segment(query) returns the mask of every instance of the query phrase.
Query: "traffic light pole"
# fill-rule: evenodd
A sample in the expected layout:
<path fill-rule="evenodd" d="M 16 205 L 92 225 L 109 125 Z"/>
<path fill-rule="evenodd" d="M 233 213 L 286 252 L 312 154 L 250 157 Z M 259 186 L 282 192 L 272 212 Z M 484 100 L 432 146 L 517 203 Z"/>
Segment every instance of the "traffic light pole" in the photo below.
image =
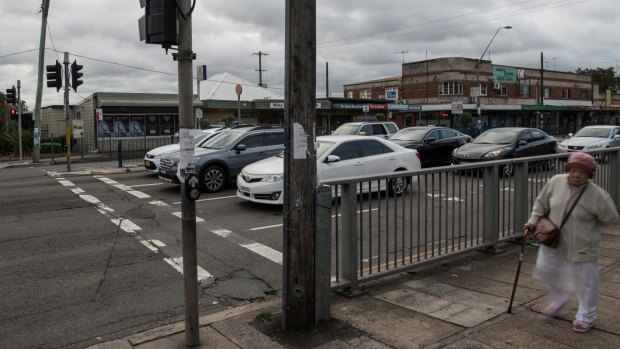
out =
<path fill-rule="evenodd" d="M 16 96 L 18 115 L 18 131 L 19 153 L 19 160 L 23 162 L 22 136 L 22 121 L 21 114 L 22 116 L 21 105 L 21 98 L 20 94 L 21 84 L 20 80 L 17 80 L 17 96 Z"/>
<path fill-rule="evenodd" d="M 183 267 L 185 298 L 185 345 L 191 347 L 200 345 L 199 330 L 197 255 L 196 222 L 196 208 L 195 199 L 190 198 L 190 185 L 192 178 L 196 186 L 194 151 L 190 130 L 194 127 L 193 116 L 193 89 L 192 62 L 196 55 L 192 51 L 192 20 L 190 0 L 180 0 L 178 10 L 183 14 L 178 17 L 179 29 L 179 36 L 178 53 L 172 55 L 178 63 L 179 128 L 180 139 L 179 144 L 181 153 L 179 166 L 181 174 L 181 193 L 183 260 Z"/>
<path fill-rule="evenodd" d="M 64 51 L 64 62 L 63 60 L 64 68 L 64 82 L 64 115 L 66 123 L 66 131 L 65 135 L 66 143 L 67 170 L 67 172 L 71 172 L 71 130 L 69 120 L 69 53 Z"/>

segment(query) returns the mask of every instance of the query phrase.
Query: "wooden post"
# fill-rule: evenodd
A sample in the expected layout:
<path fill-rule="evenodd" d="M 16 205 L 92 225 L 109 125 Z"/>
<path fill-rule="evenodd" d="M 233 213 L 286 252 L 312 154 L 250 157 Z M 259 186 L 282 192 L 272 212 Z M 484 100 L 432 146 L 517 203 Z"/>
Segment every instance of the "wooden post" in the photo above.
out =
<path fill-rule="evenodd" d="M 308 328 L 315 325 L 315 263 L 316 171 L 316 156 L 314 146 L 316 111 L 316 0 L 286 0 L 286 36 L 285 82 L 285 139 L 286 145 L 284 165 L 284 222 L 283 238 L 284 250 L 283 273 L 283 293 L 282 297 L 283 317 L 282 326 L 284 330 Z"/>

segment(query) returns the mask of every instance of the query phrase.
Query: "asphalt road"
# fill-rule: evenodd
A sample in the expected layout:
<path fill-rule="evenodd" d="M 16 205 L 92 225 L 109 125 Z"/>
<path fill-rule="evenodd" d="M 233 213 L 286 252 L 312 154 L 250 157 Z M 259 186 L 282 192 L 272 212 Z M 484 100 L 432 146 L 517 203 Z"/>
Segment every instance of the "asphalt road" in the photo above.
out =
<path fill-rule="evenodd" d="M 0 348 L 79 348 L 181 320 L 184 314 L 181 231 L 179 186 L 160 182 L 154 175 L 141 172 L 95 176 L 76 176 L 50 177 L 46 171 L 65 171 L 65 166 L 3 169 L 0 174 L 0 277 Z M 279 293 L 281 286 L 282 207 L 253 205 L 235 197 L 235 189 L 231 187 L 219 194 L 203 194 L 197 205 L 197 225 L 200 311 L 202 315 L 261 300 L 268 295 Z"/>

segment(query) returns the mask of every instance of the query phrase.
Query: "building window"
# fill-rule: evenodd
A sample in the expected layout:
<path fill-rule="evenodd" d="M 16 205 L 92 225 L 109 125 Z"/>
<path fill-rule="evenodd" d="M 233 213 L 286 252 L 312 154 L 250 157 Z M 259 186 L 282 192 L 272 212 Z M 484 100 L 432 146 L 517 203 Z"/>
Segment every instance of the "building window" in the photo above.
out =
<path fill-rule="evenodd" d="M 505 85 L 501 85 L 499 91 L 499 95 L 502 96 L 508 96 L 507 90 L 507 86 Z"/>
<path fill-rule="evenodd" d="M 546 98 L 550 98 L 551 96 L 551 89 L 550 87 L 546 87 L 542 90 L 544 91 L 543 93 L 543 97 Z"/>
<path fill-rule="evenodd" d="M 439 83 L 438 88 L 438 94 L 441 95 L 462 95 L 463 93 L 463 84 L 459 82 L 442 82 L 444 83 Z"/>
<path fill-rule="evenodd" d="M 347 94 L 347 98 L 348 98 L 352 99 L 353 97 L 353 91 L 348 91 Z"/>
<path fill-rule="evenodd" d="M 570 88 L 563 88 L 563 99 L 570 99 L 571 95 L 570 90 Z"/>
<path fill-rule="evenodd" d="M 520 96 L 523 97 L 530 97 L 530 86 L 528 85 L 521 85 L 520 88 Z"/>
<path fill-rule="evenodd" d="M 481 84 L 480 87 L 480 95 L 483 96 L 487 96 L 487 84 Z"/>
<path fill-rule="evenodd" d="M 586 89 L 581 89 L 580 92 L 580 99 L 583 100 L 587 100 L 588 98 L 588 90 Z"/>
<path fill-rule="evenodd" d="M 361 92 L 360 90 L 359 98 L 364 99 L 370 99 L 371 97 L 371 91 L 369 90 L 362 90 Z"/>

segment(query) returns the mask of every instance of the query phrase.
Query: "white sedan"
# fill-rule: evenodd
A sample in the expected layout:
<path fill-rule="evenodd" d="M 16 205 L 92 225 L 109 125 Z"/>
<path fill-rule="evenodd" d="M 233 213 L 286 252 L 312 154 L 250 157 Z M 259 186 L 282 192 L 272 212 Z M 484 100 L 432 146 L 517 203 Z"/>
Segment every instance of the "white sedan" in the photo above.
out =
<path fill-rule="evenodd" d="M 159 168 L 160 160 L 162 155 L 173 152 L 179 152 L 179 144 L 177 143 L 167 145 L 158 147 L 148 151 L 144 158 L 144 162 L 145 170 L 150 172 L 157 173 Z M 193 142 L 194 146 L 199 146 L 212 136 L 224 129 L 224 127 L 216 127 L 203 130 L 196 130 L 197 132 L 193 135 L 194 137 Z"/>
<path fill-rule="evenodd" d="M 620 146 L 620 126 L 610 125 L 591 125 L 582 128 L 573 135 L 569 133 L 569 138 L 558 144 L 558 150 L 561 152 L 584 151 L 595 151 L 610 147 L 616 147 Z"/>
<path fill-rule="evenodd" d="M 392 173 L 398 171 L 420 170 L 421 166 L 417 151 L 405 148 L 399 145 L 381 138 L 358 136 L 322 136 L 317 138 L 317 176 L 319 182 L 348 177 L 369 177 Z M 261 203 L 283 205 L 284 154 L 282 153 L 277 156 L 265 159 L 246 166 L 237 177 L 238 197 L 255 202 Z M 410 179 L 395 178 L 387 183 L 387 189 L 391 194 L 400 195 L 406 191 Z M 374 187 L 369 191 L 386 190 L 385 181 L 381 181 L 381 187 L 377 188 L 374 180 Z M 370 188 L 363 188 L 363 192 L 368 192 Z M 416 180 L 415 175 L 411 180 Z"/>

